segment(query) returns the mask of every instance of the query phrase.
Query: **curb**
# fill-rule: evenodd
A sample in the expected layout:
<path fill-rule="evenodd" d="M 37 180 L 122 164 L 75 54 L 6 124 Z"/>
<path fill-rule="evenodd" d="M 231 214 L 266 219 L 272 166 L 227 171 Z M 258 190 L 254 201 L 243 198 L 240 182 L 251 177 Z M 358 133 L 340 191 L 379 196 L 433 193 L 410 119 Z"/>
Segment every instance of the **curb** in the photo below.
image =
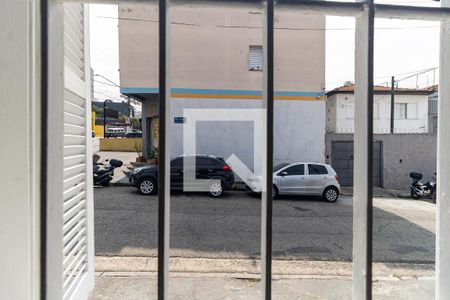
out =
<path fill-rule="evenodd" d="M 261 267 L 260 260 L 254 259 L 234 259 L 188 258 L 174 257 L 170 259 L 170 273 L 182 273 L 211 274 L 250 276 L 260 275 L 261 271 Z M 353 273 L 352 266 L 352 262 L 328 261 L 310 261 L 288 260 L 272 260 L 272 271 L 273 275 L 281 278 L 295 276 L 328 276 L 351 277 Z M 157 272 L 157 257 L 115 257 L 95 256 L 95 272 Z M 409 277 L 429 277 L 434 276 L 434 264 L 388 263 L 374 263 L 373 271 L 374 276 Z"/>

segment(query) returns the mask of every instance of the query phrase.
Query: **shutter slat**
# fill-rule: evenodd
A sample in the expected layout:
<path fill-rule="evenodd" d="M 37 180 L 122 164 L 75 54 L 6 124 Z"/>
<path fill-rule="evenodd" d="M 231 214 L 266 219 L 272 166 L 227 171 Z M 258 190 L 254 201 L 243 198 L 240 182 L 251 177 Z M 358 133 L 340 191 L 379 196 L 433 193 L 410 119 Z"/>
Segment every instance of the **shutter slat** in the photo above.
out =
<path fill-rule="evenodd" d="M 83 163 L 85 163 L 85 156 L 83 155 L 72 155 L 74 156 L 70 156 L 64 157 L 64 167 L 66 168 L 70 167 Z"/>
<path fill-rule="evenodd" d="M 72 224 L 79 221 L 79 219 L 74 220 L 75 216 L 77 219 L 81 215 L 84 210 L 85 202 L 85 200 L 84 199 L 72 207 L 62 215 L 65 221 L 67 220 L 67 224 Z M 76 225 L 75 223 L 74 227 Z"/>
<path fill-rule="evenodd" d="M 64 92 L 65 106 L 68 102 L 69 103 L 73 104 L 79 107 L 84 111 L 84 107 L 86 106 L 86 102 L 85 99 L 77 95 L 71 91 L 66 88 Z M 84 116 L 84 115 L 85 114 L 81 115 Z"/>
<path fill-rule="evenodd" d="M 80 76 L 82 76 L 84 75 L 84 71 L 79 68 L 71 61 L 66 57 L 64 58 L 65 62 L 65 67 L 66 67 L 72 71 L 78 78 L 84 78 Z"/>
<path fill-rule="evenodd" d="M 65 134 L 64 137 L 64 145 L 75 145 L 84 144 L 84 143 L 86 139 L 85 135 L 73 135 Z"/>
<path fill-rule="evenodd" d="M 85 181 L 86 173 L 81 173 L 64 180 L 63 183 L 64 190 L 66 190 L 79 184 Z"/>
<path fill-rule="evenodd" d="M 75 246 L 77 242 L 79 242 L 85 235 L 86 237 L 86 228 L 82 226 L 81 226 L 75 231 L 77 235 L 73 235 L 73 238 L 69 240 L 69 242 L 64 246 L 63 251 L 65 257 L 70 256 L 70 253 Z M 67 260 L 65 260 L 63 265 L 67 265 Z"/>
<path fill-rule="evenodd" d="M 65 111 L 74 115 L 79 116 L 84 116 L 85 112 L 85 109 L 71 102 L 67 101 L 65 101 L 64 106 Z"/>
<path fill-rule="evenodd" d="M 67 283 L 63 287 L 65 291 L 64 294 L 64 299 L 69 299 L 71 295 L 82 279 L 85 274 L 87 270 L 87 265 L 84 261 L 80 261 L 80 264 L 84 262 L 84 263 L 79 271 L 76 275 L 77 276 L 72 277 L 70 281 L 68 279 Z"/>
<path fill-rule="evenodd" d="M 86 143 L 90 132 L 86 127 L 88 119 L 87 112 L 90 104 L 86 98 L 87 79 L 89 75 L 85 73 L 87 58 L 86 54 L 90 50 L 85 46 L 88 38 L 85 34 L 84 4 L 65 2 L 64 7 L 64 35 L 63 39 L 64 45 L 64 94 L 63 105 L 64 111 L 63 168 L 63 177 L 58 184 L 63 184 L 63 192 L 61 196 L 63 204 L 62 216 L 63 221 L 62 232 L 62 251 L 63 257 L 61 262 L 63 267 L 62 279 L 63 299 L 67 300 L 80 299 L 79 293 L 85 281 L 83 279 L 88 270 L 87 258 L 88 254 L 88 234 L 87 221 L 89 194 L 87 190 L 87 147 Z"/>
<path fill-rule="evenodd" d="M 84 154 L 86 151 L 86 147 L 83 145 L 67 145 L 69 146 L 64 146 L 64 156 L 68 157 L 69 156 Z"/>
<path fill-rule="evenodd" d="M 68 232 L 69 232 L 69 230 L 75 226 L 78 221 L 80 221 L 81 218 L 85 217 L 85 209 L 83 209 L 81 210 L 63 225 L 63 230 L 64 234 Z"/>
<path fill-rule="evenodd" d="M 77 254 L 69 266 L 66 267 L 63 275 L 66 279 L 64 284 L 65 288 L 71 282 L 70 278 L 74 278 L 75 272 L 79 271 L 82 263 L 83 264 L 85 259 L 86 253 L 86 245 L 84 245 Z"/>
<path fill-rule="evenodd" d="M 70 231 L 65 234 L 63 241 L 64 249 L 70 244 L 73 239 L 73 238 L 77 233 L 81 231 L 81 229 L 85 228 L 85 218 L 82 218 L 79 223 L 76 224 Z"/>
<path fill-rule="evenodd" d="M 73 197 L 69 199 L 64 202 L 63 207 L 64 212 L 65 212 L 75 205 L 84 198 L 86 194 L 85 191 L 82 191 L 82 192 Z"/>
<path fill-rule="evenodd" d="M 85 121 L 86 121 L 84 117 L 67 112 L 64 112 L 64 123 L 80 126 L 85 126 Z"/>
<path fill-rule="evenodd" d="M 81 249 L 82 245 L 87 241 L 87 239 L 86 235 L 83 235 L 81 230 L 73 240 L 74 242 L 70 248 L 69 247 L 68 252 L 65 252 L 64 257 L 63 266 L 65 267 L 71 264 L 76 255 L 77 252 L 78 254 Z"/>
<path fill-rule="evenodd" d="M 68 124 L 64 124 L 64 134 L 82 135 L 85 131 L 85 127 Z"/>
<path fill-rule="evenodd" d="M 85 184 L 84 182 L 80 184 L 73 187 L 69 189 L 63 193 L 63 201 L 65 201 L 71 198 L 77 194 L 80 193 L 85 190 Z"/>

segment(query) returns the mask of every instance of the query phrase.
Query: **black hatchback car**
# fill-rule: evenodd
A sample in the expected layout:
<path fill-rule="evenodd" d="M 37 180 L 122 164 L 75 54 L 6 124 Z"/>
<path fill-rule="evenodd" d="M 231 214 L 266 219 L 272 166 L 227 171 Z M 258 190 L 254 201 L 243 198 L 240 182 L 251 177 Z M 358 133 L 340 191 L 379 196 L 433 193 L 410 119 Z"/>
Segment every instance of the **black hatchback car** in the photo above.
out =
<path fill-rule="evenodd" d="M 195 169 L 196 179 L 216 179 L 206 187 L 209 193 L 213 197 L 220 197 L 223 193 L 224 190 L 231 189 L 234 184 L 234 174 L 229 165 L 221 158 L 208 155 L 195 155 Z M 129 178 L 130 185 L 137 187 L 142 194 L 147 195 L 156 194 L 158 189 L 158 166 L 147 166 L 134 169 Z M 171 160 L 171 190 L 184 190 L 184 181 L 183 174 L 185 173 L 184 166 L 184 158 L 187 156 L 181 156 Z"/>

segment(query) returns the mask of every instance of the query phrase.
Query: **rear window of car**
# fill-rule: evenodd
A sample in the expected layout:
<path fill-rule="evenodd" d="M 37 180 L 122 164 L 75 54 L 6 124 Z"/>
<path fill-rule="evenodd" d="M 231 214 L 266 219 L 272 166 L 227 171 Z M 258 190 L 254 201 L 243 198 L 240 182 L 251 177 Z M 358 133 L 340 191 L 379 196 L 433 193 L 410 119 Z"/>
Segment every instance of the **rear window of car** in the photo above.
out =
<path fill-rule="evenodd" d="M 184 158 L 181 157 L 177 158 L 173 160 L 172 159 L 171 166 L 172 167 L 182 167 L 183 165 L 183 159 Z"/>
<path fill-rule="evenodd" d="M 309 175 L 321 175 L 328 174 L 327 168 L 325 166 L 321 165 L 312 164 L 308 164 L 308 169 Z"/>
<path fill-rule="evenodd" d="M 196 165 L 199 166 L 214 166 L 219 164 L 219 161 L 216 160 L 212 158 L 202 157 L 197 157 L 196 160 Z"/>

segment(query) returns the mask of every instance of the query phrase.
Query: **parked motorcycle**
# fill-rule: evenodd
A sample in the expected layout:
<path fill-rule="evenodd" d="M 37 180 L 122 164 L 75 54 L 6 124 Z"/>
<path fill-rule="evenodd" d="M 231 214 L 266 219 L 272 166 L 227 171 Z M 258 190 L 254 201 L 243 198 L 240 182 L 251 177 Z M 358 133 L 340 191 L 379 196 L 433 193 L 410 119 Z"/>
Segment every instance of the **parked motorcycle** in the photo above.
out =
<path fill-rule="evenodd" d="M 412 172 L 408 175 L 412 178 L 412 182 L 410 186 L 411 192 L 411 197 L 414 199 L 419 199 L 424 198 L 433 199 L 434 203 L 435 201 L 435 196 L 437 185 L 434 177 L 434 181 L 430 181 L 425 183 L 421 182 L 422 177 L 423 179 L 423 174 L 421 173 L 416 172 Z"/>
<path fill-rule="evenodd" d="M 98 163 L 98 161 L 100 157 L 98 155 L 94 155 L 93 160 L 94 164 L 93 165 L 93 176 L 94 186 L 108 186 L 113 178 L 114 174 L 114 169 L 122 166 L 123 164 L 124 163 L 120 160 L 114 159 L 104 161 L 109 163 L 106 165 L 102 163 Z"/>

